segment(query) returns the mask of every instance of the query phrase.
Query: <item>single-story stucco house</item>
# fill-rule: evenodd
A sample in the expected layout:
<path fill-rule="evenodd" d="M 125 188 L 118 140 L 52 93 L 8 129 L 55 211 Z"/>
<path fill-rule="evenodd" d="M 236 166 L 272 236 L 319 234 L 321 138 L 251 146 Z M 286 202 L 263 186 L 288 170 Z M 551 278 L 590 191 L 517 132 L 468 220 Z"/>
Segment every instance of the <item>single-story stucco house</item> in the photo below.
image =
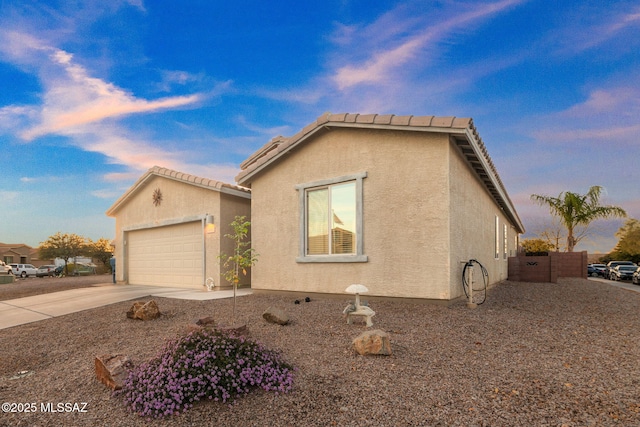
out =
<path fill-rule="evenodd" d="M 221 252 L 229 254 L 233 252 L 233 242 L 223 236 L 233 232 L 230 226 L 236 215 L 244 215 L 250 220 L 250 192 L 246 189 L 156 166 L 150 169 L 131 186 L 107 211 L 107 215 L 116 218 L 115 254 L 116 260 L 116 280 L 120 283 L 177 287 L 202 290 L 208 279 L 212 278 L 215 287 L 228 285 L 222 277 L 218 257 Z M 240 284 L 248 284 L 248 277 Z"/>
<path fill-rule="evenodd" d="M 252 270 L 251 286 L 253 290 L 342 294 L 350 284 L 359 283 L 369 288 L 368 295 L 441 300 L 450 300 L 463 295 L 461 277 L 465 261 L 476 259 L 488 270 L 490 284 L 507 278 L 509 256 L 516 255 L 519 235 L 524 228 L 490 157 L 471 119 L 449 117 L 341 114 L 326 113 L 291 137 L 276 137 L 241 164 L 241 172 L 236 178 L 239 186 L 251 188 L 252 246 L 261 256 Z M 149 198 L 146 190 L 144 199 L 148 210 Z"/>

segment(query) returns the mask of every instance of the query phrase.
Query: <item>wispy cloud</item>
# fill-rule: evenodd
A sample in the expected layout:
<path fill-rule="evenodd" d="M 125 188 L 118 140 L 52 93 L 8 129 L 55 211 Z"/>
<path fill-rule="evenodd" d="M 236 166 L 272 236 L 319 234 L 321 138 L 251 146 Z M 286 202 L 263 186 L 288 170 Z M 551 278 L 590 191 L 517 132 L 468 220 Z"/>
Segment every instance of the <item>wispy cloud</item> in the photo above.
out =
<path fill-rule="evenodd" d="M 38 109 L 31 106 L 10 105 L 0 108 L 0 133 L 6 132 L 7 133 L 11 133 L 16 132 L 23 128 L 37 118 L 38 114 Z"/>
<path fill-rule="evenodd" d="M 21 193 L 16 191 L 8 191 L 0 190 L 0 199 L 6 202 L 11 202 L 20 198 L 21 197 Z"/>
<path fill-rule="evenodd" d="M 584 101 L 573 106 L 561 114 L 568 117 L 580 117 L 598 115 L 605 113 L 610 114 L 617 114 L 624 118 L 632 117 L 637 118 L 640 111 L 640 87 L 634 84 L 630 85 L 623 84 L 607 88 L 598 88 L 589 93 L 588 98 Z"/>
<path fill-rule="evenodd" d="M 637 86 L 637 81 L 640 75 L 632 75 L 626 77 L 636 84 L 616 81 L 609 86 L 596 88 L 589 92 L 585 100 L 559 112 L 547 115 L 531 133 L 538 140 L 556 141 L 564 143 L 571 141 L 579 141 L 583 143 L 621 143 L 625 145 L 632 144 L 636 145 L 640 143 L 637 137 L 640 132 L 640 90 Z"/>
<path fill-rule="evenodd" d="M 58 134 L 74 133 L 80 126 L 116 117 L 139 113 L 145 113 L 161 110 L 181 107 L 198 102 L 202 99 L 200 95 L 181 96 L 150 100 L 140 99 L 109 83 L 89 75 L 86 69 L 75 63 L 71 54 L 58 49 L 53 49 L 48 59 L 62 68 L 63 72 L 54 78 L 48 79 L 48 89 L 44 99 L 44 104 L 40 113 L 40 123 L 25 130 L 21 135 L 26 140 L 31 140 L 37 137 L 53 133 Z"/>
<path fill-rule="evenodd" d="M 523 2 L 519 0 L 504 0 L 499 2 L 474 4 L 473 8 L 460 12 L 464 5 L 458 4 L 458 10 L 454 7 L 449 18 L 441 18 L 433 23 L 429 16 L 424 16 L 422 20 L 411 19 L 407 20 L 405 14 L 407 10 L 402 7 L 385 15 L 365 29 L 362 33 L 369 34 L 374 33 L 370 28 L 385 28 L 386 30 L 375 33 L 375 43 L 369 42 L 368 45 L 377 47 L 370 56 L 354 63 L 348 60 L 346 64 L 338 67 L 334 74 L 333 79 L 337 87 L 342 90 L 358 85 L 379 83 L 395 79 L 395 74 L 408 63 L 414 61 L 421 53 L 425 53 L 442 41 L 447 39 L 454 31 L 460 31 L 473 24 L 486 20 L 495 15 Z M 340 25 L 338 34 L 333 39 L 346 46 L 348 41 L 356 32 Z M 421 56 L 420 64 L 425 65 L 425 57 Z M 411 23 L 411 27 L 407 29 L 407 22 Z"/>
<path fill-rule="evenodd" d="M 12 105 L 0 108 L 0 126 L 4 131 L 17 133 L 26 143 L 51 134 L 67 137 L 69 144 L 86 151 L 105 155 L 108 162 L 125 166 L 128 170 L 118 174 L 110 174 L 104 178 L 108 181 L 131 180 L 142 171 L 157 165 L 192 173 L 218 171 L 217 179 L 233 178 L 238 171 L 226 164 L 201 166 L 199 161 L 189 162 L 190 153 L 166 148 L 144 136 L 145 132 L 138 129 L 134 132 L 120 123 L 120 119 L 134 114 L 146 114 L 181 108 L 194 108 L 211 97 L 221 95 L 230 89 L 230 82 L 215 83 L 205 92 L 150 100 L 138 97 L 126 90 L 95 76 L 68 52 L 50 45 L 34 36 L 0 30 L 0 40 L 9 41 L 0 50 L 15 63 L 32 69 L 39 77 L 44 91 L 41 105 L 16 106 Z M 165 74 L 164 82 L 168 85 L 173 84 L 186 85 L 203 77 L 180 72 Z M 34 182 L 38 178 L 24 177 L 23 182 Z"/>
<path fill-rule="evenodd" d="M 250 122 L 245 116 L 241 115 L 236 117 L 236 121 L 244 127 L 252 132 L 264 135 L 270 137 L 280 135 L 285 135 L 291 131 L 291 128 L 288 126 L 264 127 Z"/>
<path fill-rule="evenodd" d="M 593 13 L 593 9 L 586 9 L 587 13 L 582 17 L 583 9 L 578 7 L 575 12 L 576 16 L 566 20 L 568 24 L 562 28 L 560 36 L 556 35 L 554 39 L 560 43 L 560 53 L 579 53 L 606 43 L 610 43 L 614 39 L 619 38 L 621 42 L 630 47 L 639 43 L 635 36 L 630 39 L 624 37 L 625 31 L 634 27 L 640 27 L 640 6 L 632 3 L 629 8 L 611 8 L 606 3 L 602 3 L 603 10 L 599 13 Z M 583 36 L 588 33 L 588 37 Z"/>

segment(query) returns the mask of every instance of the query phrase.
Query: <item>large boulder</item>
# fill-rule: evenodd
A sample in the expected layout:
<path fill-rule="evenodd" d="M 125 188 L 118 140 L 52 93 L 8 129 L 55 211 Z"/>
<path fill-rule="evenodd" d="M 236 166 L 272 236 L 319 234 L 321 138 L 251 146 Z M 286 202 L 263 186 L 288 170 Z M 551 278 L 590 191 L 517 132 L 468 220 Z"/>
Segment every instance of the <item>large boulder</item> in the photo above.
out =
<path fill-rule="evenodd" d="M 392 353 L 389 335 L 385 332 L 379 329 L 377 330 L 365 331 L 353 340 L 354 349 L 361 355 L 391 355 Z"/>
<path fill-rule="evenodd" d="M 129 371 L 133 368 L 133 364 L 126 355 L 117 354 L 115 355 L 106 355 L 96 356 L 95 361 L 95 367 L 97 379 L 113 390 L 117 390 L 122 388 L 123 382 L 126 378 Z"/>
<path fill-rule="evenodd" d="M 151 300 L 147 302 L 135 302 L 131 308 L 127 313 L 128 318 L 143 320 L 152 320 L 160 317 L 161 313 L 157 304 L 154 300 Z"/>
<path fill-rule="evenodd" d="M 289 320 L 289 316 L 282 310 L 275 307 L 269 307 L 263 314 L 263 318 L 268 322 L 277 324 L 284 325 L 288 324 Z"/>

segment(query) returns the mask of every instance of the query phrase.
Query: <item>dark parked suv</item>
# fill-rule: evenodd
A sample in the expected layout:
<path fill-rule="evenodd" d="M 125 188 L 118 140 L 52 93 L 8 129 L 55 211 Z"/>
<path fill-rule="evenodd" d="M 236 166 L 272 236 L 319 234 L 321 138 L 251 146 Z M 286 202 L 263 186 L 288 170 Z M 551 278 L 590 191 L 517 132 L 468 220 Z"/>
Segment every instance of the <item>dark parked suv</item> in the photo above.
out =
<path fill-rule="evenodd" d="M 607 264 L 607 268 L 604 274 L 604 278 L 611 280 L 615 280 L 615 274 L 613 271 L 616 266 L 621 265 L 631 265 L 631 266 L 635 265 L 633 262 L 629 261 L 611 261 Z"/>

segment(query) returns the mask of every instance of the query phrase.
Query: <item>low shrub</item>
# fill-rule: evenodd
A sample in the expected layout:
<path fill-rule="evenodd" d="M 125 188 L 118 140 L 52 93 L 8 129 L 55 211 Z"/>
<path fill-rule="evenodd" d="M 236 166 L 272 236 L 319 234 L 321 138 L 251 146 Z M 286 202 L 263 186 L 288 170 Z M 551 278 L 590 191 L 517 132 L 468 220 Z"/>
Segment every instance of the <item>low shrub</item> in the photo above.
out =
<path fill-rule="evenodd" d="M 291 390 L 293 381 L 293 367 L 284 362 L 278 353 L 268 350 L 261 344 L 241 337 L 237 337 L 221 331 L 203 329 L 167 342 L 157 357 L 132 369 L 124 382 L 121 390 L 115 391 L 116 395 L 122 396 L 131 409 L 139 415 L 158 418 L 174 414 L 192 407 L 195 402 L 206 399 L 221 402 L 232 401 L 238 395 L 245 394 L 254 388 L 261 388 L 265 390 L 285 393 Z"/>

